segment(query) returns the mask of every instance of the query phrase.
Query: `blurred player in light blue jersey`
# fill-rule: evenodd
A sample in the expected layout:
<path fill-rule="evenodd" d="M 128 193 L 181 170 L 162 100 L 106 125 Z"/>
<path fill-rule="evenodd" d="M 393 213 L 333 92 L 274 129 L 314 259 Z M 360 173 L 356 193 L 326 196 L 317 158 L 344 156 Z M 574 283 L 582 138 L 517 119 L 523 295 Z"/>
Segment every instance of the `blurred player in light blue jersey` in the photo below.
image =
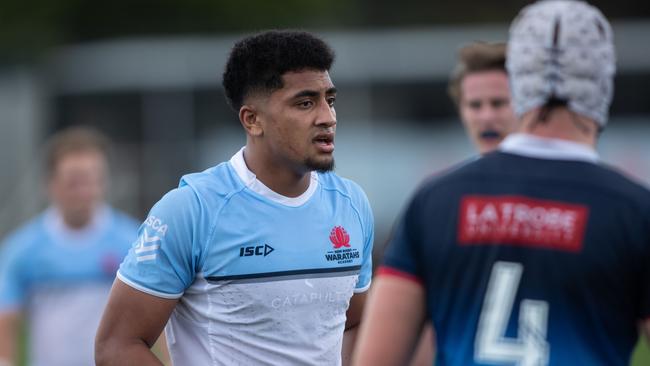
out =
<path fill-rule="evenodd" d="M 507 67 L 512 88 L 513 109 L 519 120 L 516 132 L 507 136 L 497 150 L 426 181 L 411 200 L 388 247 L 368 303 L 355 360 L 356 365 L 388 366 L 405 364 L 422 322 L 430 319 L 436 335 L 436 366 L 501 366 L 628 365 L 640 329 L 650 334 L 650 191 L 603 163 L 595 149 L 600 132 L 606 127 L 613 90 L 615 55 L 611 26 L 599 10 L 582 1 L 550 0 L 537 2 L 524 8 L 511 26 L 507 55 Z"/>
<path fill-rule="evenodd" d="M 2 244 L 0 256 L 0 360 L 0 364 L 14 364 L 18 347 L 17 342 L 21 319 L 26 320 L 29 331 L 29 364 L 37 366 L 85 366 L 93 364 L 93 340 L 117 269 L 137 234 L 137 222 L 108 206 L 104 201 L 107 176 L 107 140 L 95 130 L 77 127 L 60 132 L 50 140 L 47 157 L 48 191 L 51 207 L 8 236 Z"/>
<path fill-rule="evenodd" d="M 96 340 L 96 360 L 98 365 L 159 365 L 149 349 L 164 325 L 173 363 L 179 365 L 340 365 L 359 322 L 366 291 L 370 285 L 373 218 L 366 196 L 356 184 L 332 173 L 336 118 L 335 107 L 336 91 L 328 72 L 333 61 L 333 52 L 323 41 L 308 33 L 288 31 L 270 31 L 242 39 L 232 50 L 222 79 L 229 103 L 237 111 L 247 136 L 246 146 L 234 154 L 231 159 L 203 172 L 184 176 L 178 188 L 165 195 L 153 208 L 140 230 L 140 238 L 121 266 Z"/>

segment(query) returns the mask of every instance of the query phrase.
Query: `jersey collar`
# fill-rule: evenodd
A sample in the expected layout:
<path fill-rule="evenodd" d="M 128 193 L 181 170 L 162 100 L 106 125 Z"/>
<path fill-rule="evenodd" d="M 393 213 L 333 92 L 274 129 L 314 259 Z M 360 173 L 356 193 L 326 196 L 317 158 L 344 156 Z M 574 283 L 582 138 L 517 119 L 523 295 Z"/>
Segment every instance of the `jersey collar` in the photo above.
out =
<path fill-rule="evenodd" d="M 591 147 L 585 144 L 570 141 L 561 139 L 547 138 L 521 133 L 515 133 L 507 136 L 499 146 L 499 150 L 503 152 L 524 156 L 543 159 L 558 160 L 581 161 L 596 163 L 600 160 L 598 153 Z"/>
<path fill-rule="evenodd" d="M 256 176 L 253 172 L 249 170 L 245 162 L 243 154 L 245 147 L 242 147 L 237 153 L 233 155 L 229 162 L 239 177 L 249 189 L 262 196 L 275 202 L 288 206 L 295 207 L 300 206 L 307 202 L 312 197 L 318 186 L 318 174 L 312 170 L 309 185 L 306 191 L 299 196 L 295 197 L 288 197 L 277 193 L 269 188 L 256 178 Z"/>

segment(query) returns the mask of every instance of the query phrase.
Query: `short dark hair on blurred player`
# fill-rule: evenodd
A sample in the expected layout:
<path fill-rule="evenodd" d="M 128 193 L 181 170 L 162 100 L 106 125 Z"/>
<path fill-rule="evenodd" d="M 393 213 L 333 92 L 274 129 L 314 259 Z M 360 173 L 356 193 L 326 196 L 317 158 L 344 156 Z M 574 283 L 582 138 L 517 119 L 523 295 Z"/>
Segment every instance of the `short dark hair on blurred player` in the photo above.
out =
<path fill-rule="evenodd" d="M 323 40 L 309 33 L 300 31 L 267 31 L 243 39 L 235 44 L 228 59 L 223 77 L 223 84 L 227 99 L 231 107 L 237 111 L 242 107 L 245 97 L 258 92 L 269 93 L 283 87 L 282 75 L 287 72 L 307 69 L 324 70 L 329 70 L 334 60 L 334 52 Z"/>

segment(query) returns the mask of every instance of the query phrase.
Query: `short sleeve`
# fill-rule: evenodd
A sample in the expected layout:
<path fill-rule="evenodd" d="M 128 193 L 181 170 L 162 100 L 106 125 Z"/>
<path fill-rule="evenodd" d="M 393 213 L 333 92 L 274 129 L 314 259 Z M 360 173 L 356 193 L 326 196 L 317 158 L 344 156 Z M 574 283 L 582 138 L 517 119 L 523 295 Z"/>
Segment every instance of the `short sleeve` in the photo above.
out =
<path fill-rule="evenodd" d="M 422 283 L 422 275 L 419 267 L 417 246 L 419 245 L 417 230 L 417 225 L 419 221 L 417 215 L 417 198 L 413 198 L 404 214 L 399 218 L 394 232 L 387 246 L 383 259 L 383 263 L 379 270 L 380 274 L 396 275 Z"/>
<path fill-rule="evenodd" d="M 179 298 L 192 283 L 198 270 L 201 252 L 201 244 L 205 236 L 203 231 L 208 227 L 205 215 L 202 211 L 199 199 L 193 190 L 188 185 L 168 192 L 152 209 L 147 218 L 138 230 L 138 237 L 130 249 L 118 272 L 118 278 L 123 282 L 132 287 L 149 294 L 164 298 Z"/>
<path fill-rule="evenodd" d="M 366 292 L 370 286 L 372 274 L 372 255 L 374 239 L 374 217 L 370 205 L 366 196 L 361 191 L 362 199 L 362 204 L 361 202 L 362 211 L 360 214 L 364 230 L 364 236 L 363 258 L 359 276 L 359 280 L 354 291 L 356 293 Z"/>
<path fill-rule="evenodd" d="M 20 243 L 13 243 L 8 241 L 0 245 L 0 311 L 17 308 L 21 307 L 25 300 L 28 284 L 28 273 L 25 272 L 31 267 L 24 264 L 24 250 L 21 250 Z"/>

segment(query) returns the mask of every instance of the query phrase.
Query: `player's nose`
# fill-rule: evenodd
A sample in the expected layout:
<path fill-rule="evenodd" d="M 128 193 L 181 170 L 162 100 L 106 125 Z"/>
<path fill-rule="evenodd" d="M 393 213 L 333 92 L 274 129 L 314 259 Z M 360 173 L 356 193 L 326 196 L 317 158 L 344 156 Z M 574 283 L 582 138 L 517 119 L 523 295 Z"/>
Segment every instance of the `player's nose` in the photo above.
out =
<path fill-rule="evenodd" d="M 319 108 L 317 117 L 316 124 L 320 126 L 330 127 L 335 126 L 337 122 L 336 117 L 336 113 L 334 107 L 326 103 L 321 103 Z"/>
<path fill-rule="evenodd" d="M 498 111 L 494 107 L 488 105 L 484 106 L 483 106 L 479 112 L 479 119 L 485 123 L 488 123 L 493 121 L 497 119 L 498 117 Z"/>

